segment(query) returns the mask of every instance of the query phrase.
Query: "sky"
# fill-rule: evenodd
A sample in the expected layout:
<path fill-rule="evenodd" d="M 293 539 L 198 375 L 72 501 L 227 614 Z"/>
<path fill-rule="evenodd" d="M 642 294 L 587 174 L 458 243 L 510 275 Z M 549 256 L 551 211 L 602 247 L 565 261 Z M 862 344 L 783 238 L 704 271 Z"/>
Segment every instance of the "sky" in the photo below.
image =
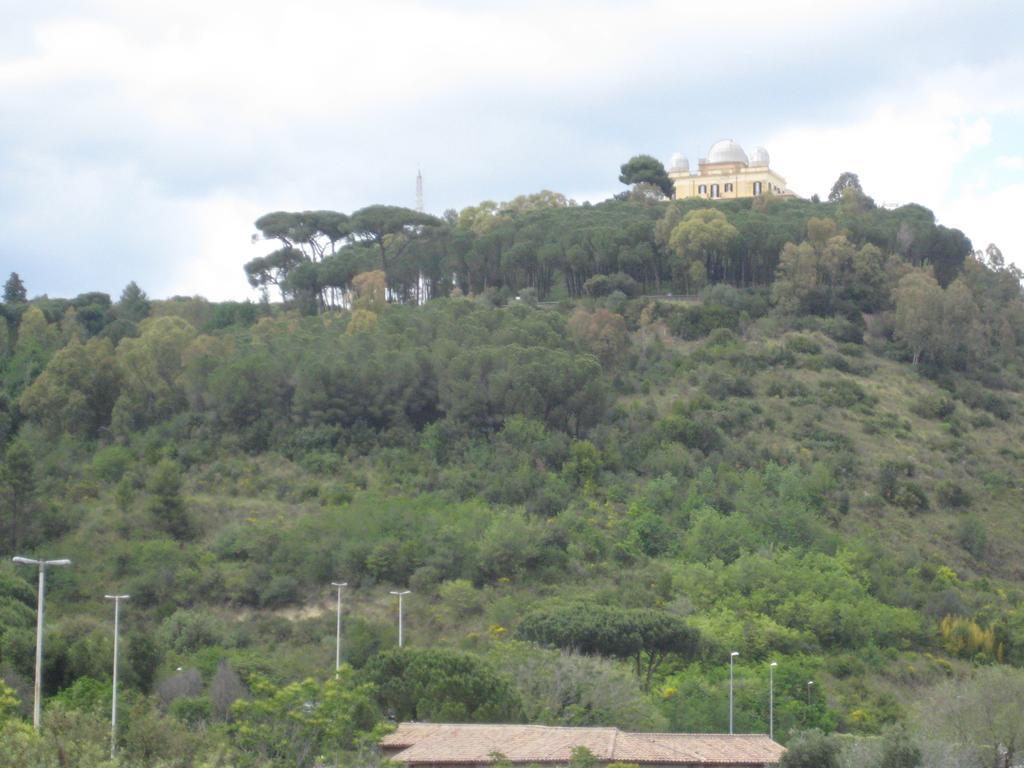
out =
<path fill-rule="evenodd" d="M 678 151 L 695 163 L 717 139 L 732 138 L 749 150 L 762 144 L 794 193 L 825 197 L 840 172 L 856 172 L 866 193 L 882 204 L 920 203 L 934 210 L 940 223 L 962 229 L 979 249 L 995 242 L 1009 261 L 1024 265 L 1024 48 L 1024 13 L 1020 1 L 866 0 L 699 0 L 567 1 L 257 0 L 0 0 L 0 277 L 17 270 L 32 295 L 69 296 L 96 289 L 116 296 L 133 279 L 152 296 L 201 295 L 213 300 L 254 298 L 241 265 L 274 247 L 251 239 L 256 217 L 273 210 L 333 209 L 348 212 L 373 203 L 414 206 L 416 171 L 423 173 L 425 208 L 432 213 L 545 189 L 596 202 L 621 190 L 617 168 L 631 156 L 646 152 L 667 162 Z"/>

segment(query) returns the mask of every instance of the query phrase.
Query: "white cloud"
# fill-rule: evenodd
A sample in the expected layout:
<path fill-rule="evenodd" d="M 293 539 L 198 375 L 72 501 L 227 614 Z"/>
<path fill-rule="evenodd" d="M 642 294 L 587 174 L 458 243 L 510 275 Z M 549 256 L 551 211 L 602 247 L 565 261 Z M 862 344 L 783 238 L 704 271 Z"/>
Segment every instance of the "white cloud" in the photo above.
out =
<path fill-rule="evenodd" d="M 811 67 L 846 76 L 833 90 L 861 88 L 863 41 L 918 26 L 931 5 L 923 0 L 866 3 L 862 0 L 702 3 L 650 0 L 633 3 L 533 0 L 523 2 L 260 0 L 86 0 L 76 3 L 51 1 L 4 18 L 18 33 L 0 30 L 0 115 L 0 153 L 0 225 L 18 235 L 17 247 L 35 272 L 33 289 L 53 292 L 97 288 L 87 267 L 100 262 L 107 291 L 137 278 L 151 294 L 204 293 L 215 298 L 250 295 L 240 265 L 256 254 L 248 239 L 255 216 L 274 208 L 330 207 L 349 210 L 378 200 L 410 205 L 416 165 L 423 165 L 429 208 L 438 209 L 540 188 L 598 190 L 614 182 L 615 166 L 630 153 L 660 146 L 649 137 L 669 113 L 681 116 L 688 139 L 730 102 L 740 99 L 752 73 L 769 70 L 779 78 L 771 113 L 750 113 L 746 127 L 763 133 L 812 97 L 796 93 L 792 79 L 807 84 Z M 920 200 L 940 212 L 953 178 L 949 169 L 995 140 L 997 116 L 1014 104 L 1019 90 L 1005 72 L 953 67 L 932 78 L 923 91 L 874 94 L 855 125 L 795 125 L 767 143 L 777 165 L 799 192 L 826 191 L 841 170 L 856 170 L 878 200 Z M 54 220 L 73 225 L 54 232 Z M 856 60 L 851 72 L 835 65 Z"/>
<path fill-rule="evenodd" d="M 971 239 L 976 250 L 983 250 L 992 242 L 1000 248 L 1006 260 L 1024 268 L 1024 240 L 1019 223 L 1021 203 L 1024 198 L 1024 183 L 1014 183 L 951 201 L 946 207 L 950 224 L 964 230 Z"/>
<path fill-rule="evenodd" d="M 242 267 L 246 262 L 271 250 L 265 242 L 254 243 L 246 236 L 254 231 L 253 222 L 267 210 L 258 203 L 228 195 L 219 195 L 182 205 L 182 217 L 184 228 L 194 236 L 194 244 L 170 279 L 168 294 L 185 295 L 199 295 L 213 301 L 244 298 L 253 295 L 247 282 Z"/>
<path fill-rule="evenodd" d="M 882 204 L 920 203 L 934 210 L 941 223 L 964 230 L 978 248 L 996 241 L 1009 259 L 1024 266 L 1024 236 L 1009 224 L 1014 220 L 1009 206 L 1019 186 L 999 186 L 985 171 L 984 154 L 998 148 L 993 137 L 1000 122 L 1024 114 L 1024 94 L 1015 84 L 1024 81 L 1024 61 L 1014 58 L 976 71 L 958 67 L 938 72 L 914 89 L 872 94 L 863 100 L 863 118 L 844 123 L 795 125 L 776 134 L 767 145 L 772 154 L 772 164 L 786 176 L 790 187 L 805 197 L 815 192 L 824 197 L 843 170 L 857 173 L 866 192 Z"/>
<path fill-rule="evenodd" d="M 1024 156 L 1018 155 L 1000 155 L 996 161 L 997 166 L 1004 169 L 1017 171 L 1024 170 Z"/>

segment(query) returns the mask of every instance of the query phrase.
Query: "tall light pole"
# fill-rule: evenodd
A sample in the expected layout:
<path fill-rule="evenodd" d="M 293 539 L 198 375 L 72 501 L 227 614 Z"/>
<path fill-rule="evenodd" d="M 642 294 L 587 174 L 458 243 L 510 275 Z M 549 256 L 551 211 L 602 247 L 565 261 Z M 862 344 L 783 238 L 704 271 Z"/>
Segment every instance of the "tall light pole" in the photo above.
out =
<path fill-rule="evenodd" d="M 729 690 L 729 733 L 733 734 L 734 729 L 733 706 L 734 699 L 733 692 L 733 685 L 734 675 L 733 671 L 734 665 L 734 660 L 740 653 L 734 650 L 730 655 L 729 663 L 730 667 Z"/>
<path fill-rule="evenodd" d="M 403 645 L 403 597 L 411 592 L 408 590 L 403 591 L 391 591 L 390 594 L 398 596 L 399 600 L 398 609 L 398 645 L 400 649 Z"/>
<path fill-rule="evenodd" d="M 118 683 L 119 661 L 119 618 L 121 601 L 128 599 L 130 595 L 104 595 L 105 599 L 113 600 L 115 606 L 114 639 L 113 673 L 112 692 L 111 735 L 111 759 L 114 759 L 116 748 L 117 722 Z"/>
<path fill-rule="evenodd" d="M 35 730 L 39 731 L 41 724 L 41 691 L 44 613 L 45 576 L 46 566 L 66 566 L 71 565 L 70 559 L 44 560 L 17 556 L 12 558 L 15 563 L 38 566 L 38 600 L 35 675 L 34 694 L 33 723 Z"/>
<path fill-rule="evenodd" d="M 774 670 L 777 666 L 777 662 L 772 661 L 769 666 L 770 672 L 770 687 L 769 710 L 769 733 L 770 739 L 774 738 L 773 734 L 774 716 L 774 691 L 773 676 Z"/>
<path fill-rule="evenodd" d="M 815 684 L 813 680 L 807 682 L 807 703 L 809 707 L 811 703 L 811 687 Z"/>
<path fill-rule="evenodd" d="M 331 585 L 337 588 L 337 607 L 336 630 L 336 667 L 335 665 L 336 677 L 340 669 L 340 651 L 341 629 L 341 599 L 342 589 L 348 586 L 347 582 L 338 583 L 333 581 Z"/>

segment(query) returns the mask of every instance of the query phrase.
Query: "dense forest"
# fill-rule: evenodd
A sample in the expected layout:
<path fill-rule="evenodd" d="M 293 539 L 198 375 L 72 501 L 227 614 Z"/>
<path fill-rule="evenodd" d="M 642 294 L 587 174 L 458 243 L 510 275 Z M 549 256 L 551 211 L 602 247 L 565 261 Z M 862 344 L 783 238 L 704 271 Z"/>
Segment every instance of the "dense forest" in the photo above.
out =
<path fill-rule="evenodd" d="M 1020 477 L 1024 431 L 1024 308 L 1020 274 L 993 245 L 981 251 L 918 204 L 884 210 L 854 186 L 829 200 L 664 201 L 642 184 L 614 200 L 580 206 L 550 191 L 434 216 L 384 205 L 352 212 L 275 212 L 255 222 L 272 251 L 243 267 L 262 301 L 212 303 L 196 296 L 154 300 L 132 282 L 116 300 L 103 293 L 34 298 L 15 273 L 6 282 L 0 327 L 0 654 L 0 766 L 251 766 L 376 765 L 374 742 L 397 720 L 613 725 L 635 730 L 726 731 L 730 653 L 735 651 L 735 730 L 767 733 L 769 673 L 774 668 L 775 736 L 792 747 L 790 765 L 1014 766 L 1024 734 L 1024 523 Z M 48 571 L 43 732 L 31 731 L 36 572 L 10 562 L 11 555 L 71 558 L 73 565 Z M 109 763 L 113 593 L 122 593 L 119 755 Z M 335 589 L 344 580 L 340 670 L 335 674 Z M 397 590 L 405 590 L 404 648 L 397 648 Z"/>

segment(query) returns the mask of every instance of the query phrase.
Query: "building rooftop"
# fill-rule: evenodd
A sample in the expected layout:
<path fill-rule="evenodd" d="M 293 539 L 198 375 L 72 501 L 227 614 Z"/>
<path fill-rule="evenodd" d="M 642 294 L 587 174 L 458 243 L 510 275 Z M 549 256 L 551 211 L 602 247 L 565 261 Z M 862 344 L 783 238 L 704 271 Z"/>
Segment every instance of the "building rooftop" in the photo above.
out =
<path fill-rule="evenodd" d="M 574 747 L 586 747 L 600 762 L 625 762 L 642 764 L 760 766 L 778 763 L 786 749 L 764 735 L 689 734 L 625 732 L 613 727 L 558 727 L 530 725 L 435 724 L 401 723 L 396 731 L 383 739 L 381 745 L 390 760 L 408 765 L 467 764 L 493 763 L 492 754 L 499 753 L 512 763 L 569 763 Z"/>
<path fill-rule="evenodd" d="M 738 162 L 747 165 L 749 162 L 747 155 L 741 146 L 730 139 L 723 139 L 712 145 L 708 152 L 705 163 L 725 163 Z"/>

